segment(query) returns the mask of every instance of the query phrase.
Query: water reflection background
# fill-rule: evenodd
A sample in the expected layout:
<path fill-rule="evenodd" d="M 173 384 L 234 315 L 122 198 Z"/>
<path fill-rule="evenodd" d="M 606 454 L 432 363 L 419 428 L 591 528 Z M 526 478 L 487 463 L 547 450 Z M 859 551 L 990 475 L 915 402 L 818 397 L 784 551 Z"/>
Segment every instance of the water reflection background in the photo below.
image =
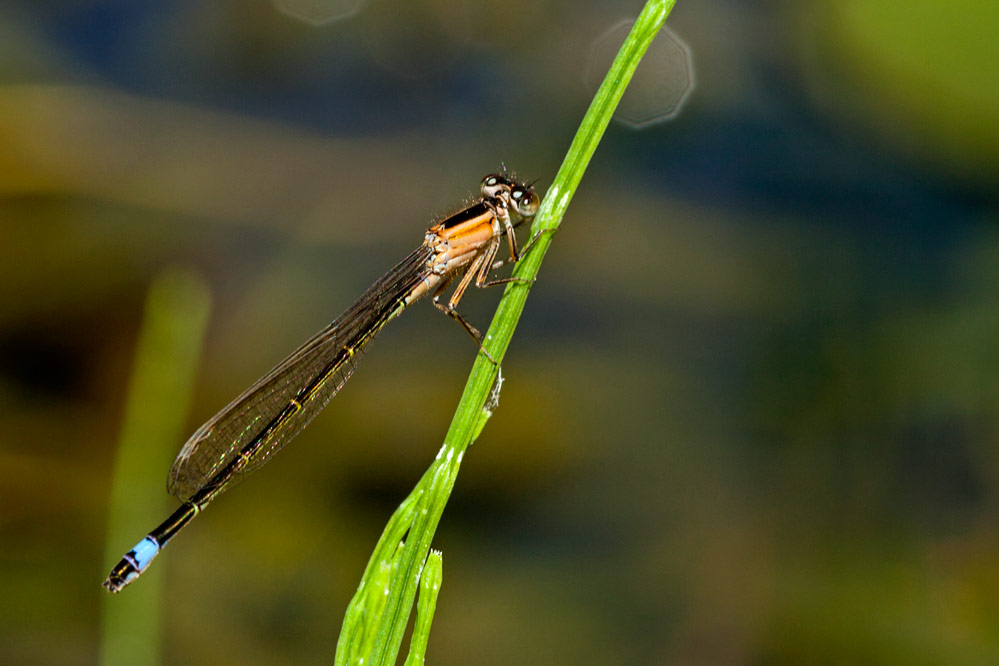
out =
<path fill-rule="evenodd" d="M 965 0 L 948 6 L 912 1 L 750 3 L 715 0 L 678 5 L 669 22 L 693 52 L 698 86 L 676 119 L 639 130 L 611 126 L 549 256 L 508 356 L 501 407 L 468 458 L 434 545 L 445 550 L 445 582 L 429 653 L 438 663 L 756 663 L 985 664 L 999 661 L 999 549 L 994 528 L 999 501 L 999 233 L 996 229 L 999 79 L 987 64 L 999 10 Z M 214 303 L 187 424 L 190 431 L 341 309 L 421 239 L 424 225 L 474 190 L 479 178 L 503 161 L 547 187 L 589 99 L 585 72 L 594 41 L 641 3 L 371 3 L 317 28 L 265 2 L 14 2 L 0 13 L 0 373 L 2 508 L 0 662 L 26 664 L 92 663 L 96 656 L 109 479 L 145 297 L 153 278 L 176 265 L 202 274 Z M 462 332 L 429 307 L 420 307 L 386 329 L 347 388 L 287 452 L 212 508 L 164 556 L 166 663 L 310 663 L 331 657 L 342 613 L 385 518 L 435 454 L 474 353 Z M 496 297 L 486 292 L 464 299 L 470 319 L 485 323 Z"/>

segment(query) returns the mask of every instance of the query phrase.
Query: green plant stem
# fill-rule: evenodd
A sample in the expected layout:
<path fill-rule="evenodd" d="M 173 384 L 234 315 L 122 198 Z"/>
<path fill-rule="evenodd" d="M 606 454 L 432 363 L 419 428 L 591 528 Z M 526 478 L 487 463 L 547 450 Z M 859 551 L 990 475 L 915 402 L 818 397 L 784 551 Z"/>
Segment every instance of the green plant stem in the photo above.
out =
<path fill-rule="evenodd" d="M 358 590 L 347 611 L 337 651 L 336 664 L 395 664 L 430 544 L 453 485 L 465 450 L 472 443 L 492 411 L 486 407 L 499 369 L 481 352 L 477 357 L 438 456 L 402 506 L 414 508 L 396 512 L 372 557 Z M 482 345 L 492 358 L 501 363 L 544 257 L 587 166 L 641 58 L 669 15 L 676 0 L 650 0 L 644 7 L 594 97 L 561 166 L 540 207 L 531 231 L 534 243 L 529 252 L 517 263 L 512 276 L 524 281 L 508 284 Z M 399 520 L 402 513 L 413 518 L 404 543 L 398 543 Z M 373 585 L 379 591 L 377 604 L 371 602 Z M 385 589 L 385 574 L 391 572 Z"/>
<path fill-rule="evenodd" d="M 532 238 L 538 238 L 530 252 L 516 264 L 513 276 L 528 281 L 509 284 L 486 335 L 485 350 L 500 363 L 504 357 L 524 307 L 532 283 L 536 278 L 544 257 L 593 154 L 634 72 L 652 40 L 662 27 L 676 0 L 649 0 L 636 21 L 593 99 L 557 174 L 542 203 L 531 230 Z M 485 402 L 496 376 L 497 368 L 480 354 L 477 358 L 444 442 L 460 451 L 470 444 L 471 424 Z"/>

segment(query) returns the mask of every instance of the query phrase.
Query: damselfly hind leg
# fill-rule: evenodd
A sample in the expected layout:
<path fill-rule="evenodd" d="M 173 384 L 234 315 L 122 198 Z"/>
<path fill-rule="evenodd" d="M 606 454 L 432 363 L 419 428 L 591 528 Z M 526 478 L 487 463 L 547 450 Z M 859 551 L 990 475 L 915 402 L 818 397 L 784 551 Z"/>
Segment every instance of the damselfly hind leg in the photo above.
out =
<path fill-rule="evenodd" d="M 494 365 L 499 367 L 499 364 L 483 346 L 484 338 L 477 328 L 472 325 L 449 303 L 444 305 L 438 301 L 439 294 L 435 294 L 433 301 L 434 306 L 441 312 L 457 321 L 468 334 L 472 337 L 480 351 Z"/>
<path fill-rule="evenodd" d="M 488 252 L 477 257 L 459 283 L 447 304 L 440 303 L 439 298 L 450 284 L 451 279 L 443 280 L 432 295 L 432 302 L 437 309 L 458 322 L 473 339 L 480 350 L 491 363 L 498 368 L 499 364 L 483 346 L 484 339 L 480 331 L 472 325 L 457 311 L 456 307 L 473 278 L 477 275 L 488 256 Z"/>
<path fill-rule="evenodd" d="M 499 278 L 487 281 L 480 284 L 476 284 L 477 287 L 484 288 L 513 283 L 529 284 L 533 285 L 537 280 L 536 278 L 528 278 L 508 277 L 506 278 Z M 501 261 L 499 265 L 503 265 Z"/>

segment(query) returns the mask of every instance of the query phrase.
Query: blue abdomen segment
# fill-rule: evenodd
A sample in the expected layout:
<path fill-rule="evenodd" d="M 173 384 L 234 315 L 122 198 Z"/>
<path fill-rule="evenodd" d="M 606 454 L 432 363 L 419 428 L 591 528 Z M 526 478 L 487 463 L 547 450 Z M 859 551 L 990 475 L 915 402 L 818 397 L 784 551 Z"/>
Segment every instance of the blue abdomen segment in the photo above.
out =
<path fill-rule="evenodd" d="M 103 584 L 110 592 L 118 592 L 139 577 L 166 544 L 182 527 L 188 523 L 199 510 L 197 505 L 190 503 L 186 503 L 174 512 L 170 517 L 151 532 L 122 557 L 116 565 L 112 568 L 111 572 Z"/>
<path fill-rule="evenodd" d="M 110 591 L 116 593 L 133 581 L 145 570 L 160 551 L 160 546 L 153 537 L 147 536 L 135 546 L 132 550 L 125 554 L 112 570 L 103 585 Z"/>
<path fill-rule="evenodd" d="M 147 536 L 134 547 L 125 557 L 131 556 L 135 566 L 139 573 L 145 570 L 153 559 L 159 552 L 160 548 L 159 544 L 151 537 Z"/>

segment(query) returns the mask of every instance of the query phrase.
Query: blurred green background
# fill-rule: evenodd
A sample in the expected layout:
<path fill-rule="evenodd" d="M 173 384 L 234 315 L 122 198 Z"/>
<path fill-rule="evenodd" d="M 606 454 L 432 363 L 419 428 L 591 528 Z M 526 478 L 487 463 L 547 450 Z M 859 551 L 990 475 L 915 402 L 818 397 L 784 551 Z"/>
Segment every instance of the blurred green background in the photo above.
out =
<path fill-rule="evenodd" d="M 641 128 L 612 124 L 557 236 L 506 359 L 501 406 L 468 457 L 434 544 L 444 552 L 444 583 L 428 654 L 437 664 L 999 664 L 999 121 L 999 77 L 994 62 L 997 3 L 916 0 L 680 1 L 668 22 L 692 53 L 697 87 L 675 120 Z M 163 487 L 171 459 L 189 433 L 316 330 L 421 241 L 426 224 L 460 203 L 501 160 L 546 190 L 588 103 L 587 68 L 600 36 L 641 9 L 639 1 L 461 2 L 372 0 L 333 20 L 335 3 L 310 1 L 6 0 L 0 17 L 0 664 L 94 664 L 99 656 L 102 607 L 153 598 L 158 584 L 145 578 L 114 599 L 101 590 L 107 548 L 120 555 L 176 506 Z M 164 664 L 320 663 L 331 660 L 343 613 L 382 525 L 437 452 L 476 350 L 461 329 L 424 304 L 388 326 L 344 391 L 287 451 L 193 522 L 157 562 Z M 126 540 L 105 545 L 115 456 L 129 414 L 162 401 L 129 402 L 136 366 L 150 288 L 166 279 L 210 312 L 191 372 L 192 394 L 163 393 L 184 411 L 168 444 L 145 462 L 161 501 Z M 464 298 L 465 316 L 484 327 L 499 295 L 487 290 Z M 653 84 L 671 64 L 652 60 L 639 73 Z"/>

